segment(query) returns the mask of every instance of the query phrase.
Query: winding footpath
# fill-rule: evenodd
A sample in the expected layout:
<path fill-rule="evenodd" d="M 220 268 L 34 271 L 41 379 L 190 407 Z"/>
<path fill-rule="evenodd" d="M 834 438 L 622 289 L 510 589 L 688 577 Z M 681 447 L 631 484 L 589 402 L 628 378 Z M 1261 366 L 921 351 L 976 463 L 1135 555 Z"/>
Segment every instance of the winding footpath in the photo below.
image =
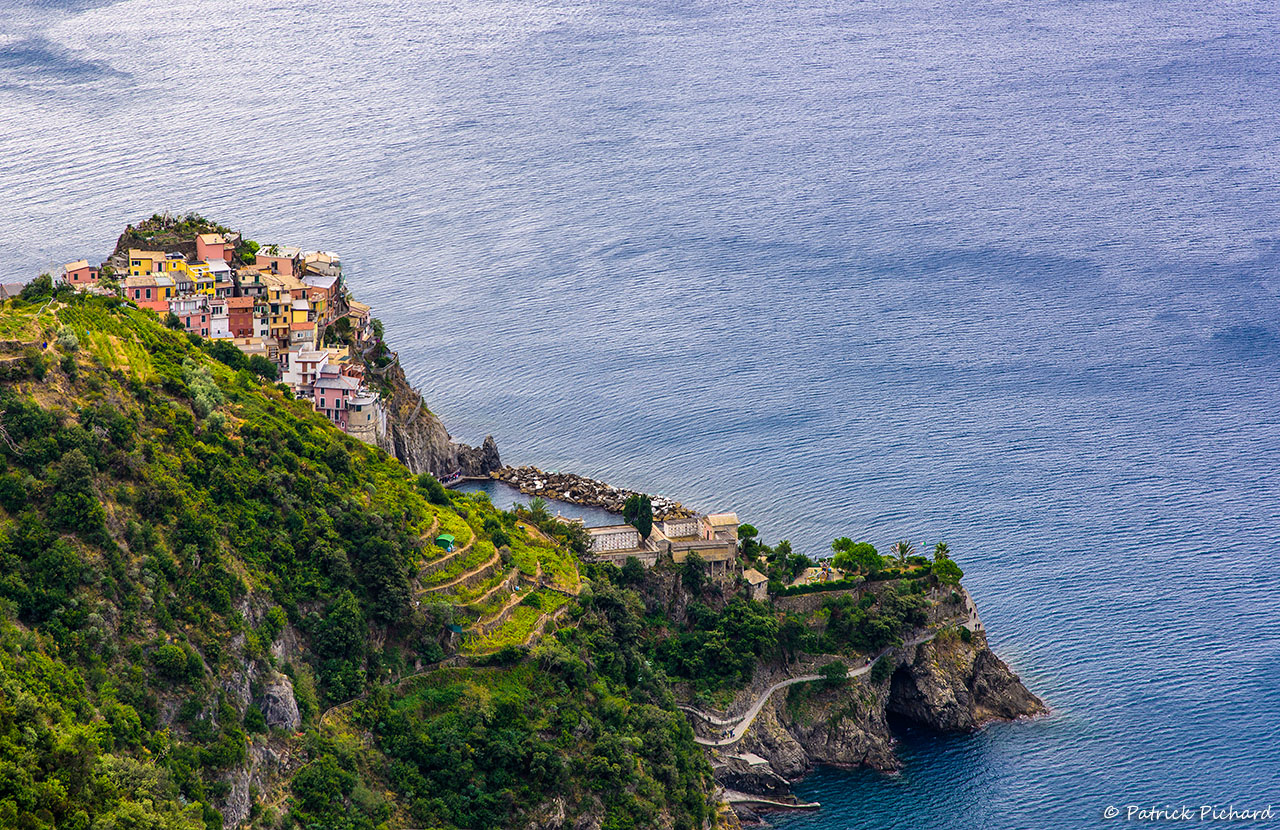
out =
<path fill-rule="evenodd" d="M 726 736 L 718 739 L 695 737 L 695 742 L 703 746 L 718 747 L 732 745 L 742 739 L 771 696 L 778 690 L 794 685 L 823 679 L 823 675 L 813 674 L 788 679 L 771 685 L 743 715 L 736 718 L 722 719 L 683 705 L 679 708 L 717 726 L 731 726 Z M 868 674 L 879 659 L 898 648 L 910 648 L 932 640 L 949 626 L 905 642 L 901 645 L 885 648 L 862 666 L 848 671 L 846 677 L 853 678 Z M 972 631 L 980 630 L 981 624 L 974 607 L 969 603 L 969 617 L 961 626 Z"/>

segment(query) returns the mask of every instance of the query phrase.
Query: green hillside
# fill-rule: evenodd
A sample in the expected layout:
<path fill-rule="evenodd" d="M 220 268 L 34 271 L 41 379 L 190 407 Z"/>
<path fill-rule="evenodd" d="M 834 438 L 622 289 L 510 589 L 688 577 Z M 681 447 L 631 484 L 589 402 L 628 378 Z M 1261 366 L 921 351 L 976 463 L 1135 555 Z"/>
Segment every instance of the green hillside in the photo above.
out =
<path fill-rule="evenodd" d="M 710 810 L 710 770 L 639 635 L 646 611 L 631 592 L 585 579 L 568 545 L 479 498 L 447 493 L 433 479 L 416 479 L 396 460 L 339 432 L 322 416 L 250 371 L 240 353 L 167 329 L 153 316 L 111 297 L 30 295 L 0 308 L 0 827 L 99 830 L 220 827 L 245 813 L 240 826 L 329 828 L 525 826 L 558 795 L 570 812 L 593 812 L 605 827 L 701 827 Z M 456 538 L 452 552 L 434 544 L 442 532 Z"/>

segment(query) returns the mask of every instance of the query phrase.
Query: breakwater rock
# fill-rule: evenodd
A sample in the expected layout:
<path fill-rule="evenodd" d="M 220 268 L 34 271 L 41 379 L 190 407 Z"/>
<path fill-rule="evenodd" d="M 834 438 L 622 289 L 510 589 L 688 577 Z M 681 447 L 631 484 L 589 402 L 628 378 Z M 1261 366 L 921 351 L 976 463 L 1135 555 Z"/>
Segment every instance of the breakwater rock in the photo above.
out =
<path fill-rule="evenodd" d="M 570 473 L 550 473 L 531 466 L 512 467 L 506 466 L 489 474 L 494 478 L 510 485 L 524 493 L 580 505 L 597 507 L 621 514 L 625 500 L 635 492 L 613 486 L 603 482 Z M 688 517 L 694 515 L 692 511 L 671 498 L 650 495 L 655 521 Z"/>

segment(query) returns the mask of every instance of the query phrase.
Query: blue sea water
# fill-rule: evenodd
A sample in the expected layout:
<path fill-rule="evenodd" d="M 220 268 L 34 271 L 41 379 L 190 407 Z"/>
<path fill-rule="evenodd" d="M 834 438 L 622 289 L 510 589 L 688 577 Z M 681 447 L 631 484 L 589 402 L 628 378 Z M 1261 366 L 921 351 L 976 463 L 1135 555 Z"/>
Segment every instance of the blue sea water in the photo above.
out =
<path fill-rule="evenodd" d="M 356 294 L 375 305 L 411 376 L 458 437 L 474 442 L 492 431 L 507 461 L 580 472 L 710 509 L 728 509 L 813 554 L 835 537 L 951 543 L 999 652 L 1053 708 L 1052 717 L 954 737 L 903 733 L 901 776 L 823 770 L 799 788 L 825 809 L 779 823 L 789 828 L 1073 828 L 1102 826 L 1107 805 L 1280 807 L 1280 211 L 1280 9 L 1271 1 L 792 0 L 780 2 L 472 0 L 282 3 L 277 0 L 0 0 L 0 280 L 25 280 L 40 268 L 107 252 L 123 224 L 159 209 L 196 210 L 270 241 L 339 250 Z"/>

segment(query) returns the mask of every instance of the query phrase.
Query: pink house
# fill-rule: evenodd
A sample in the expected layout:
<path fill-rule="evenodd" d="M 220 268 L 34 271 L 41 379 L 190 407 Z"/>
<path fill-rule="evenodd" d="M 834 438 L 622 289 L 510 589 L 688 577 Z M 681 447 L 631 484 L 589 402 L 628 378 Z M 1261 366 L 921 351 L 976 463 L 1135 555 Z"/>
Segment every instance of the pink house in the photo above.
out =
<path fill-rule="evenodd" d="M 359 392 L 359 382 L 350 377 L 326 369 L 313 384 L 315 407 L 324 414 L 334 423 L 345 431 L 348 424 L 348 412 L 351 402 Z"/>
<path fill-rule="evenodd" d="M 213 233 L 196 235 L 196 260 L 208 262 L 215 259 L 230 263 L 234 257 L 234 244 L 227 242 L 224 236 L 220 234 Z"/>
<path fill-rule="evenodd" d="M 78 288 L 94 285 L 99 281 L 99 269 L 89 264 L 87 260 L 80 260 L 65 265 L 63 279 L 65 283 Z"/>
<path fill-rule="evenodd" d="M 299 249 L 292 246 L 271 246 L 259 250 L 255 256 L 255 265 L 264 266 L 273 274 L 296 277 L 298 268 Z"/>
<path fill-rule="evenodd" d="M 186 331 L 204 337 L 210 337 L 210 315 L 208 311 L 202 310 L 188 312 L 177 314 L 183 325 Z"/>

